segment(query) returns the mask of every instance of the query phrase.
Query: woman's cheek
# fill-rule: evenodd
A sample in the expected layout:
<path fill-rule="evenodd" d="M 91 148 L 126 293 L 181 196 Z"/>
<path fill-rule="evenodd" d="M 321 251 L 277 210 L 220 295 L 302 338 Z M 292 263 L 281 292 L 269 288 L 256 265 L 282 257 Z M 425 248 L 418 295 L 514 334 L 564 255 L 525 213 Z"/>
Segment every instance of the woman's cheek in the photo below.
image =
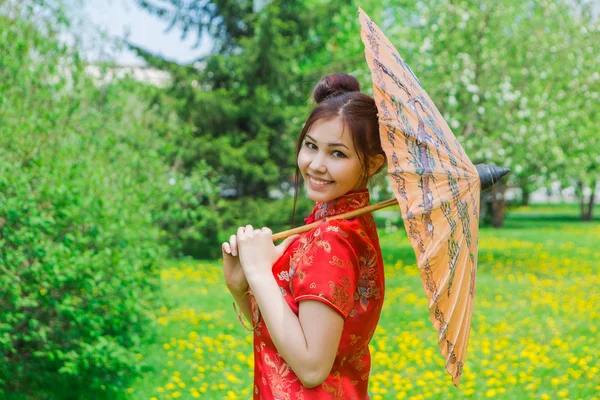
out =
<path fill-rule="evenodd" d="M 309 161 L 308 161 L 305 153 L 304 150 L 301 150 L 298 155 L 298 167 L 303 174 L 305 170 L 308 165 Z"/>

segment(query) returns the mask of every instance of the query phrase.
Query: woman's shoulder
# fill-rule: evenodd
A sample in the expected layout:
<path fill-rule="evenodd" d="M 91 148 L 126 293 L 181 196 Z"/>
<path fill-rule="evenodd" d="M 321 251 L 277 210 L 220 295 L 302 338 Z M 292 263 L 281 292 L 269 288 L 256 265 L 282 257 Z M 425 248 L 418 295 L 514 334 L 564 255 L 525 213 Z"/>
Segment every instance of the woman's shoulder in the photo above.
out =
<path fill-rule="evenodd" d="M 307 233 L 315 239 L 334 239 L 339 242 L 354 245 L 359 241 L 364 240 L 364 233 L 361 224 L 358 219 L 332 219 L 334 220 L 329 220 L 322 223 Z"/>

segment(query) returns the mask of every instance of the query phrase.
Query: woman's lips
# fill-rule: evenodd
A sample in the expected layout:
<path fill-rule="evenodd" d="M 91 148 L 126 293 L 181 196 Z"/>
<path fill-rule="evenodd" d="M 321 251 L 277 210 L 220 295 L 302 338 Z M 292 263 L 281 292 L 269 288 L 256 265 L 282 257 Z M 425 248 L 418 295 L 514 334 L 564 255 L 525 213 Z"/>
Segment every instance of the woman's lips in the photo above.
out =
<path fill-rule="evenodd" d="M 327 181 L 312 177 L 313 176 L 308 175 L 308 181 L 311 188 L 315 189 L 319 189 L 323 188 L 332 183 L 332 181 Z"/>

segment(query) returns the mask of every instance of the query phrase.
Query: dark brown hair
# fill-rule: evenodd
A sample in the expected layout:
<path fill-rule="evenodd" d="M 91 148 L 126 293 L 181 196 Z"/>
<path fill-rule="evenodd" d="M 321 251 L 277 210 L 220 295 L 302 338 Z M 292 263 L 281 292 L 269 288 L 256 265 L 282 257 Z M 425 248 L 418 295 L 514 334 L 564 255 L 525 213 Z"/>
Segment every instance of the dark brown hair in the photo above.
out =
<path fill-rule="evenodd" d="M 379 133 L 377 109 L 374 99 L 360 91 L 360 85 L 357 79 L 347 74 L 341 73 L 336 73 L 322 78 L 314 88 L 312 96 L 317 105 L 310 114 L 298 138 L 296 149 L 296 167 L 294 183 L 295 187 L 294 203 L 291 222 L 293 228 L 300 178 L 300 171 L 297 165 L 298 158 L 305 136 L 315 122 L 322 119 L 327 120 L 340 116 L 345 127 L 350 130 L 353 143 L 363 170 L 363 183 L 369 182 L 369 161 L 374 157 L 380 154 L 385 156 L 380 140 Z M 385 163 L 376 172 L 380 171 Z"/>

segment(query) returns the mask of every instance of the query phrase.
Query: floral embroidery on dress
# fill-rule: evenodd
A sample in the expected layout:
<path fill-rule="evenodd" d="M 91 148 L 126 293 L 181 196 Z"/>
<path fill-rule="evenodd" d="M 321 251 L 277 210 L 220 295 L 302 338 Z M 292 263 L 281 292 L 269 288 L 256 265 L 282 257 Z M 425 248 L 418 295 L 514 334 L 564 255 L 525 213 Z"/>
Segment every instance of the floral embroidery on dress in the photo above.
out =
<path fill-rule="evenodd" d="M 329 264 L 342 268 L 346 268 L 346 262 L 342 259 L 337 256 L 334 255 L 332 258 L 333 259 L 329 261 Z"/>
<path fill-rule="evenodd" d="M 278 275 L 277 273 L 278 278 L 283 281 L 285 280 L 285 281 L 289 282 L 290 280 L 290 275 L 288 271 L 281 271 Z"/>
<path fill-rule="evenodd" d="M 303 235 L 298 239 L 299 245 L 294 250 L 292 255 L 289 260 L 289 265 L 288 276 L 292 278 L 297 274 L 299 280 L 302 284 L 306 275 L 306 272 L 304 268 L 310 267 L 313 263 L 318 248 L 322 248 L 324 252 L 329 253 L 331 252 L 331 243 L 327 240 L 322 238 L 323 231 L 319 228 L 314 229 L 316 230 Z M 293 291 L 292 283 L 292 279 L 290 279 L 290 287 Z M 298 266 L 302 266 L 302 268 L 298 268 Z"/>
<path fill-rule="evenodd" d="M 332 303 L 346 315 L 352 307 L 353 303 L 350 293 L 350 287 L 351 283 L 348 278 L 343 278 L 341 281 L 341 286 L 336 285 L 333 281 L 329 282 L 331 290 Z"/>
<path fill-rule="evenodd" d="M 360 274 L 357 286 L 358 286 L 355 296 L 355 300 L 359 300 L 361 306 L 365 311 L 369 303 L 369 299 L 373 297 L 379 299 L 381 295 L 380 290 L 377 284 L 377 280 L 378 276 L 377 271 L 377 263 L 376 254 L 370 250 L 368 253 L 360 257 L 359 256 L 360 266 Z"/>
<path fill-rule="evenodd" d="M 336 371 L 331 373 L 333 380 L 331 385 L 325 382 L 322 385 L 324 391 L 331 394 L 331 399 L 342 400 L 344 399 L 344 392 L 342 383 L 339 371 Z"/>
<path fill-rule="evenodd" d="M 348 238 L 348 234 L 342 230 L 341 230 L 339 226 L 333 225 L 329 225 L 328 227 L 327 225 L 326 231 L 340 233 L 344 238 Z"/>
<path fill-rule="evenodd" d="M 314 222 L 332 215 L 342 214 L 369 204 L 369 194 L 367 190 L 360 190 L 362 191 L 350 192 L 344 196 L 340 196 L 340 197 L 325 203 L 319 202 L 316 203 L 310 216 L 305 219 L 305 223 L 308 224 Z"/>
<path fill-rule="evenodd" d="M 316 245 L 323 248 L 323 249 L 326 253 L 330 253 L 331 251 L 331 245 L 328 241 L 324 240 L 318 240 L 316 243 Z"/>
<path fill-rule="evenodd" d="M 284 360 L 280 356 L 277 352 L 274 359 L 271 359 L 268 354 L 263 353 L 263 362 L 272 369 L 267 374 L 269 381 L 269 387 L 273 395 L 276 399 L 283 400 L 291 400 L 291 385 L 298 380 L 298 379 Z"/>
<path fill-rule="evenodd" d="M 348 361 L 349 363 L 353 364 L 355 369 L 359 371 L 362 370 L 365 366 L 364 358 L 368 353 L 368 345 L 365 345 L 359 352 L 358 349 Z"/>
<path fill-rule="evenodd" d="M 356 344 L 357 341 L 361 339 L 361 336 L 357 336 L 357 335 L 352 334 L 349 336 L 351 340 L 350 343 L 352 345 Z"/>

